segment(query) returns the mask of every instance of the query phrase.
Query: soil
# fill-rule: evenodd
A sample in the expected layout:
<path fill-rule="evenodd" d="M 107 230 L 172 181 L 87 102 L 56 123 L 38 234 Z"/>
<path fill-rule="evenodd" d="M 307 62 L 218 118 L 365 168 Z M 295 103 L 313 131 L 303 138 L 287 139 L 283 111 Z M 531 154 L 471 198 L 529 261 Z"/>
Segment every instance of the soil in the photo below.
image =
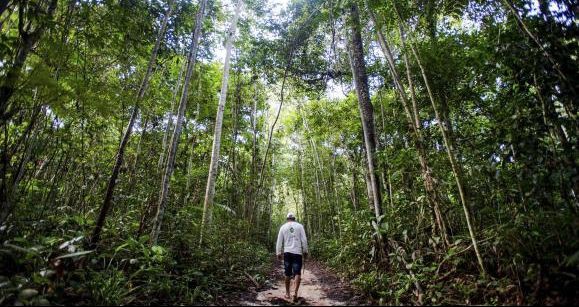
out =
<path fill-rule="evenodd" d="M 285 286 L 282 262 L 276 261 L 266 282 L 258 288 L 250 281 L 247 285 L 251 285 L 245 293 L 239 293 L 229 298 L 225 298 L 219 303 L 226 305 L 259 306 L 287 306 L 291 305 L 302 306 L 336 306 L 359 305 L 369 305 L 370 303 L 367 299 L 345 282 L 339 278 L 324 265 L 316 261 L 308 259 L 304 265 L 301 283 L 298 294 L 298 298 L 295 302 L 290 299 L 285 299 Z M 291 293 L 293 294 L 293 280 Z"/>

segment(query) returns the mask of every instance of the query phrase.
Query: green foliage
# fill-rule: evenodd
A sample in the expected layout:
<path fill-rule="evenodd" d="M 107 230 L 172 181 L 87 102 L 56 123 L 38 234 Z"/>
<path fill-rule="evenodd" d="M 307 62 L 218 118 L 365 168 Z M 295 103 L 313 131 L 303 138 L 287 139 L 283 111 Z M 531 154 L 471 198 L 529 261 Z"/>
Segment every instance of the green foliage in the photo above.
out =
<path fill-rule="evenodd" d="M 82 242 L 80 237 L 64 242 L 57 238 L 44 238 L 45 245 L 40 245 L 30 248 L 21 247 L 11 243 L 5 243 L 2 251 L 2 263 L 8 264 L 1 273 L 2 302 L 18 302 L 34 304 L 40 302 L 81 302 L 99 305 L 139 304 L 148 302 L 192 304 L 202 302 L 211 302 L 224 291 L 239 291 L 245 288 L 246 274 L 250 274 L 258 282 L 263 282 L 265 274 L 269 269 L 269 252 L 251 243 L 229 238 L 232 233 L 217 233 L 207 238 L 207 242 L 203 249 L 195 248 L 197 241 L 189 238 L 169 248 L 157 245 L 150 247 L 145 236 L 138 240 L 130 238 L 124 242 L 95 254 L 90 251 L 77 251 L 56 256 L 52 251 L 58 244 L 58 249 L 71 251 L 80 248 L 77 244 Z M 222 243 L 224 239 L 232 241 L 225 250 Z M 190 248 L 184 248 L 179 244 L 187 244 Z M 14 240 L 23 244 L 25 240 Z"/>

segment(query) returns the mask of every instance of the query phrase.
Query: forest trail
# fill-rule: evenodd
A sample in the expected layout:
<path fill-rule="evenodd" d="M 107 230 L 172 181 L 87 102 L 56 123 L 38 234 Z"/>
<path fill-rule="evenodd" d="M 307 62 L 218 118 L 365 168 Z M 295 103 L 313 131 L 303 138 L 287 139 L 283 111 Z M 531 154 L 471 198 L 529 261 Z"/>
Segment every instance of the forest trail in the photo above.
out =
<path fill-rule="evenodd" d="M 284 282 L 283 269 L 280 262 L 277 261 L 270 275 L 269 286 L 256 292 L 251 295 L 238 303 L 245 306 L 284 306 L 288 305 L 307 306 L 335 306 L 358 305 L 366 305 L 367 303 L 363 297 L 358 294 L 346 283 L 341 280 L 325 266 L 315 261 L 307 261 L 304 267 L 301 284 L 298 295 L 299 297 L 296 303 L 284 299 L 285 287 Z"/>

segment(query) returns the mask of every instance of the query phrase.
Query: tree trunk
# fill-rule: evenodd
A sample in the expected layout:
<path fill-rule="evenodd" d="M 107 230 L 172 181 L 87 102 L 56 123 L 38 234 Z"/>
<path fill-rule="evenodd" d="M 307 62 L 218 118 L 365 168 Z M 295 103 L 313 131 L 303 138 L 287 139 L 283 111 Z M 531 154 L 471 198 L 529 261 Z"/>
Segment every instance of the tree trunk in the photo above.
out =
<path fill-rule="evenodd" d="M 380 186 L 378 182 L 378 173 L 375 168 L 376 162 L 375 156 L 376 150 L 376 143 L 373 108 L 370 98 L 363 49 L 360 26 L 359 11 L 357 4 L 353 4 L 350 8 L 351 38 L 349 44 L 348 53 L 355 86 L 357 95 L 363 130 L 367 159 L 368 173 L 370 178 L 373 200 L 375 217 L 378 219 L 382 213 L 381 202 L 381 195 Z"/>
<path fill-rule="evenodd" d="M 123 161 L 126 147 L 131 136 L 134 124 L 138 115 L 139 107 L 140 103 L 144 96 L 148 88 L 149 80 L 152 74 L 158 51 L 166 29 L 168 21 L 173 9 L 173 3 L 170 3 L 167 12 L 164 17 L 161 28 L 159 30 L 153 50 L 144 76 L 137 95 L 130 119 L 119 146 L 111 175 L 108 182 L 104 200 L 98 217 L 90 239 L 90 245 L 94 247 L 99 241 L 101 232 L 105 222 L 107 214 L 110 209 L 117 180 Z"/>
<path fill-rule="evenodd" d="M 182 83 L 182 76 L 186 66 L 186 61 L 181 66 L 178 77 L 177 82 L 174 87 L 173 92 L 173 96 L 171 102 L 171 107 L 163 136 L 161 153 L 159 159 L 158 164 L 158 168 L 160 174 L 164 165 L 165 161 L 165 154 L 167 143 L 168 136 L 170 132 L 173 125 L 173 121 L 174 111 L 173 113 L 175 103 L 178 98 L 178 92 Z"/>
<path fill-rule="evenodd" d="M 238 117 L 239 117 L 240 105 L 242 104 L 241 97 L 241 91 L 242 85 L 241 76 L 241 72 L 238 68 L 236 76 L 237 75 L 235 85 L 235 97 L 231 105 L 231 109 L 233 124 L 231 137 L 232 139 L 232 145 L 230 150 L 231 170 L 230 183 L 231 181 L 230 205 L 237 204 L 236 209 L 237 212 L 241 212 L 243 210 L 242 205 L 245 202 L 238 202 L 238 190 L 236 186 L 238 184 L 242 185 L 243 177 L 241 177 L 239 182 L 237 181 L 238 177 L 238 167 L 236 155 L 237 155 L 237 140 L 239 132 Z"/>
<path fill-rule="evenodd" d="M 221 91 L 218 106 L 215 125 L 211 159 L 208 176 L 204 204 L 201 231 L 200 245 L 203 240 L 203 233 L 206 225 L 211 223 L 213 205 L 215 190 L 215 183 L 217 175 L 220 152 L 222 128 L 224 110 L 227 96 L 230 65 L 230 59 L 232 47 L 237 26 L 237 22 L 240 14 L 242 4 L 242 0 L 239 0 L 237 3 L 234 16 L 227 34 L 226 43 L 226 55 L 224 60 L 224 64 Z"/>
<path fill-rule="evenodd" d="M 367 189 L 368 202 L 368 206 L 371 211 L 375 210 L 374 209 L 374 198 L 372 186 L 372 180 L 368 171 L 366 167 L 364 174 L 365 176 L 365 181 Z"/>
<path fill-rule="evenodd" d="M 254 89 L 256 94 L 253 99 L 252 109 L 250 117 L 251 121 L 252 131 L 252 149 L 251 164 L 249 184 L 248 190 L 249 190 L 248 196 L 246 200 L 246 208 L 244 208 L 244 216 L 247 220 L 254 206 L 255 198 L 255 187 L 254 189 L 257 173 L 257 110 L 257 90 L 254 84 Z"/>
<path fill-rule="evenodd" d="M 308 216 L 308 204 L 304 184 L 303 159 L 302 154 L 303 156 L 302 147 L 300 143 L 300 148 L 298 152 L 299 173 L 300 179 L 299 178 L 300 184 L 303 210 L 304 214 L 304 224 L 306 227 L 306 234 L 311 237 L 311 231 L 310 222 Z"/>
<path fill-rule="evenodd" d="M 389 164 L 388 157 L 386 153 L 385 152 L 385 157 L 386 157 L 384 165 L 384 172 L 386 177 L 385 188 L 388 194 L 389 201 L 390 205 L 390 209 L 394 209 L 393 196 L 392 186 L 391 179 L 391 172 L 389 168 L 388 169 Z M 381 110 L 382 124 L 382 132 L 385 136 L 385 117 L 383 105 L 381 102 L 380 106 Z M 384 148 L 386 147 L 386 144 L 383 144 Z"/>
<path fill-rule="evenodd" d="M 352 167 L 351 172 L 352 178 L 351 195 L 352 203 L 354 211 L 356 211 L 358 210 L 358 206 L 357 187 L 357 178 L 356 174 L 355 169 L 356 168 Z"/>

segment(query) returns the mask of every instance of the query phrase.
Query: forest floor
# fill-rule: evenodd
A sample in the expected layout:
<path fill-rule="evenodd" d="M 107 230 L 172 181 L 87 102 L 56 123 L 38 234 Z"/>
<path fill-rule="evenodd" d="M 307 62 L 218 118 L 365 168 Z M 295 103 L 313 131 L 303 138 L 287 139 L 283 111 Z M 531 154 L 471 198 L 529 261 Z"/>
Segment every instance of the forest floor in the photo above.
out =
<path fill-rule="evenodd" d="M 321 263 L 317 261 L 308 259 L 305 263 L 302 275 L 302 279 L 297 301 L 293 302 L 284 298 L 285 290 L 283 267 L 281 261 L 276 261 L 272 268 L 267 281 L 261 286 L 257 288 L 253 283 L 245 293 L 237 293 L 219 302 L 228 305 L 259 306 L 288 306 L 292 305 L 301 306 L 323 306 L 370 305 L 369 300 L 360 294 L 346 282 L 342 280 Z"/>

